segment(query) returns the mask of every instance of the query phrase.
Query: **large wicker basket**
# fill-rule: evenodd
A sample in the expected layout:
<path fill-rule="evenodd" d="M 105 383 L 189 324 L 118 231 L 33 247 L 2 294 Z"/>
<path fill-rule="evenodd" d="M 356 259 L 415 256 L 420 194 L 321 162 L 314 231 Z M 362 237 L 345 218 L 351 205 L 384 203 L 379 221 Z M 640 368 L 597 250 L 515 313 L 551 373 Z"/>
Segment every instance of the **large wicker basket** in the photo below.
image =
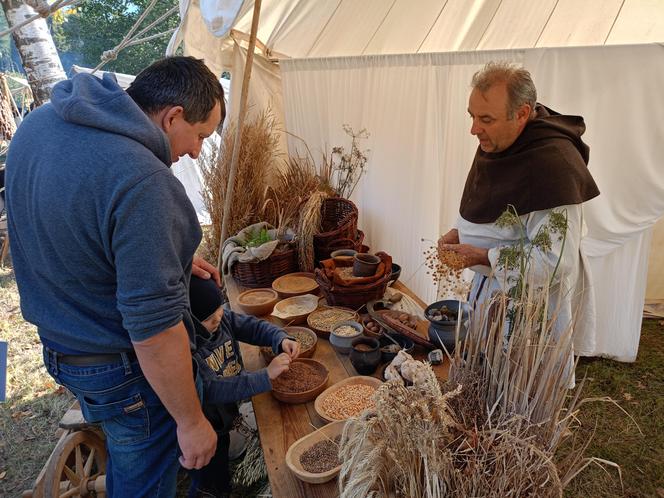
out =
<path fill-rule="evenodd" d="M 344 286 L 336 284 L 329 279 L 323 269 L 316 269 L 315 273 L 316 279 L 322 292 L 326 299 L 328 305 L 335 306 L 342 306 L 357 310 L 363 307 L 369 300 L 381 299 L 385 293 L 391 275 L 392 261 L 390 256 L 384 253 L 377 254 L 385 264 L 385 274 L 378 280 L 369 284 L 363 285 Z"/>
<path fill-rule="evenodd" d="M 338 197 L 324 199 L 321 209 L 321 232 L 314 235 L 314 246 L 315 252 L 325 251 L 330 244 L 336 241 L 347 239 L 354 242 L 357 238 L 357 229 L 358 211 L 356 206 L 350 201 L 346 199 Z"/>
<path fill-rule="evenodd" d="M 275 252 L 266 259 L 262 261 L 252 262 L 236 262 L 231 268 L 231 274 L 238 284 L 245 287 L 252 288 L 270 287 L 273 281 L 277 278 L 283 275 L 299 271 L 298 265 L 297 254 L 294 244 L 290 244 L 288 249 L 284 251 Z"/>

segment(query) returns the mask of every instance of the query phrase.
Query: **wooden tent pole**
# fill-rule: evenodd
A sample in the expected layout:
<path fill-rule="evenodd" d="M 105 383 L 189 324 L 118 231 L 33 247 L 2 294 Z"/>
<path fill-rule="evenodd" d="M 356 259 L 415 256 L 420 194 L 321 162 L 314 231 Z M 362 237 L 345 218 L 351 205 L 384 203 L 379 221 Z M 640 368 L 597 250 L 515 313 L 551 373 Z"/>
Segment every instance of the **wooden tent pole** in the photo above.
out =
<path fill-rule="evenodd" d="M 217 266 L 221 272 L 222 262 L 222 246 L 228 234 L 228 226 L 233 197 L 235 182 L 239 160 L 240 149 L 241 145 L 241 137 L 246 111 L 249 85 L 257 36 L 257 31 L 261 6 L 261 0 L 254 0 L 254 8 L 248 50 L 244 70 L 240 103 L 236 133 L 234 140 L 233 151 L 228 182 L 226 189 L 226 193 L 223 214 Z"/>

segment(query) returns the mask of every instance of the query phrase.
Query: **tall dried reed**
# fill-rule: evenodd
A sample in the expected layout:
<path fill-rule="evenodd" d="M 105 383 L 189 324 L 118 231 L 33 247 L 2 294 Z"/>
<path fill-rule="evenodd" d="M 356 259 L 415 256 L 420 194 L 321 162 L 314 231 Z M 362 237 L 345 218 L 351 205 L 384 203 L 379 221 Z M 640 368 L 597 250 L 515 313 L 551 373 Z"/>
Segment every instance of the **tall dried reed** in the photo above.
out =
<path fill-rule="evenodd" d="M 562 462 L 557 460 L 556 453 L 563 440 L 573 434 L 582 386 L 571 392 L 568 388 L 573 380 L 571 333 L 572 323 L 562 335 L 553 331 L 557 313 L 548 311 L 549 292 L 533 287 L 516 302 L 502 295 L 495 297 L 487 307 L 476 314 L 464 343 L 456 348 L 448 381 L 441 390 L 431 369 L 427 364 L 425 380 L 406 388 L 397 381 L 386 382 L 377 392 L 375 410 L 347 423 L 341 443 L 342 470 L 340 476 L 341 497 L 470 497 L 561 497 L 565 486 L 583 467 L 594 460 L 582 457 L 584 447 L 578 448 Z M 507 317 L 514 322 L 509 336 L 505 335 Z"/>
<path fill-rule="evenodd" d="M 275 118 L 272 112 L 269 108 L 257 115 L 254 120 L 246 121 L 243 127 L 238 166 L 228 227 L 229 236 L 234 235 L 244 227 L 262 220 L 266 197 L 266 182 L 276 162 L 279 139 Z M 211 228 L 204 232 L 203 247 L 200 254 L 210 261 L 217 261 L 224 205 L 236 130 L 236 123 L 230 123 L 225 129 L 219 146 L 213 145 L 209 151 L 202 152 L 198 162 L 203 178 L 203 201 L 211 219 Z"/>

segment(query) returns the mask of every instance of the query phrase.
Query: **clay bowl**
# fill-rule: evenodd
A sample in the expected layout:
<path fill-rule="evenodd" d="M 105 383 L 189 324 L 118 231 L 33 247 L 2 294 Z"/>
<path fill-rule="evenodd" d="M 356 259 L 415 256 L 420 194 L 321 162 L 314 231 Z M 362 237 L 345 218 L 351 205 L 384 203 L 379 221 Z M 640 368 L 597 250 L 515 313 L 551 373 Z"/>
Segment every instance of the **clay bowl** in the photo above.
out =
<path fill-rule="evenodd" d="M 392 269 L 390 277 L 390 280 L 388 284 L 390 286 L 397 282 L 401 274 L 401 266 L 395 263 L 392 263 Z"/>
<path fill-rule="evenodd" d="M 316 310 L 318 306 L 318 297 L 310 294 L 288 298 L 278 302 L 273 308 L 272 315 L 282 320 L 287 325 L 297 325 L 305 322 L 310 313 Z"/>
<path fill-rule="evenodd" d="M 322 473 L 312 473 L 304 470 L 300 462 L 301 455 L 315 444 L 324 440 L 332 440 L 342 434 L 346 421 L 339 421 L 327 425 L 301 438 L 293 443 L 289 448 L 286 454 L 285 459 L 287 466 L 296 477 L 302 481 L 314 484 L 319 484 L 327 482 L 333 479 L 340 471 L 341 465 Z"/>
<path fill-rule="evenodd" d="M 317 371 L 321 373 L 324 378 L 317 386 L 309 390 L 301 392 L 295 392 L 281 391 L 273 387 L 272 394 L 276 399 L 285 403 L 295 404 L 304 403 L 312 400 L 324 391 L 327 385 L 329 378 L 329 373 L 326 367 L 321 363 L 315 360 L 309 359 L 301 359 L 297 358 L 293 363 L 302 362 L 306 363 L 314 367 Z"/>
<path fill-rule="evenodd" d="M 336 391 L 348 385 L 355 384 L 363 384 L 368 385 L 377 389 L 383 382 L 379 379 L 374 377 L 364 376 L 353 376 L 336 383 L 321 393 L 316 399 L 314 406 L 316 412 L 321 418 L 327 422 L 335 422 L 339 420 L 347 420 L 345 419 L 337 419 L 328 414 L 322 409 L 326 398 Z"/>
<path fill-rule="evenodd" d="M 394 342 L 390 341 L 387 337 L 383 337 L 380 339 L 381 349 L 381 360 L 384 362 L 390 362 L 399 352 L 393 352 L 386 348 L 395 345 Z M 414 348 L 414 342 L 410 339 L 404 336 L 398 335 L 390 335 L 401 347 L 403 351 L 410 354 Z"/>
<path fill-rule="evenodd" d="M 318 292 L 319 286 L 313 273 L 299 272 L 284 275 L 276 279 L 272 284 L 272 289 L 276 291 L 281 298 L 286 298 L 309 294 L 317 294 Z"/>
<path fill-rule="evenodd" d="M 353 276 L 360 277 L 367 277 L 375 275 L 379 264 L 382 260 L 377 256 L 369 254 L 359 253 L 354 256 L 353 265 Z"/>
<path fill-rule="evenodd" d="M 297 358 L 311 358 L 313 355 L 316 349 L 318 337 L 312 330 L 306 327 L 296 326 L 288 326 L 283 328 L 286 333 L 292 336 L 294 332 L 307 334 L 313 338 L 313 345 L 305 350 L 301 350 L 300 354 Z M 260 351 L 267 364 L 276 356 L 273 352 L 271 347 L 261 347 Z"/>
<path fill-rule="evenodd" d="M 308 327 L 312 329 L 318 336 L 325 339 L 329 339 L 331 330 L 340 321 L 348 320 L 357 321 L 359 318 L 359 314 L 353 310 L 347 308 L 322 305 L 307 317 L 307 321 Z M 339 310 L 344 311 L 343 316 L 325 326 L 320 325 L 320 321 L 331 314 L 338 314 Z"/>
<path fill-rule="evenodd" d="M 273 310 L 275 305 L 279 300 L 277 292 L 270 288 L 260 288 L 256 289 L 252 289 L 242 292 L 237 299 L 237 304 L 244 313 L 255 316 L 259 316 L 269 315 Z"/>
<path fill-rule="evenodd" d="M 352 320 L 347 320 L 338 323 L 333 327 L 329 339 L 329 341 L 335 351 L 341 354 L 349 354 L 352 348 L 353 341 L 362 335 L 363 329 L 361 324 Z M 354 333 L 347 335 L 340 335 L 335 332 L 341 327 L 350 327 L 354 329 Z"/>
<path fill-rule="evenodd" d="M 336 263 L 341 264 L 348 264 L 348 266 L 352 265 L 354 257 L 357 253 L 357 251 L 350 249 L 339 249 L 331 252 L 330 256 Z"/>

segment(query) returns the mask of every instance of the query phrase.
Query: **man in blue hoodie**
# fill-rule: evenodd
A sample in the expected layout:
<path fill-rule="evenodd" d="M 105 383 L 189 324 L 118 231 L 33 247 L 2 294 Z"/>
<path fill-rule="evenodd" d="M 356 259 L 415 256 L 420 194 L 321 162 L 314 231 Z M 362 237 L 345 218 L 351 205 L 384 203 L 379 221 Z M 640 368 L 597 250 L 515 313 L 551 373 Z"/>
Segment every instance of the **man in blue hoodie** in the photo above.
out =
<path fill-rule="evenodd" d="M 8 218 L 12 255 L 24 318 L 36 325 L 44 347 L 44 360 L 50 374 L 77 396 L 86 420 L 102 423 L 108 451 L 106 488 L 110 497 L 174 496 L 178 461 L 186 468 L 202 468 L 215 452 L 216 434 L 202 413 L 192 370 L 193 329 L 188 298 L 188 285 L 201 232 L 193 206 L 169 167 L 185 153 L 196 159 L 204 139 L 214 132 L 225 114 L 222 86 L 201 61 L 188 57 L 173 57 L 159 61 L 140 73 L 125 93 L 108 74 L 101 80 L 83 73 L 55 86 L 51 102 L 33 111 L 20 126 L 12 142 L 6 169 Z"/>

